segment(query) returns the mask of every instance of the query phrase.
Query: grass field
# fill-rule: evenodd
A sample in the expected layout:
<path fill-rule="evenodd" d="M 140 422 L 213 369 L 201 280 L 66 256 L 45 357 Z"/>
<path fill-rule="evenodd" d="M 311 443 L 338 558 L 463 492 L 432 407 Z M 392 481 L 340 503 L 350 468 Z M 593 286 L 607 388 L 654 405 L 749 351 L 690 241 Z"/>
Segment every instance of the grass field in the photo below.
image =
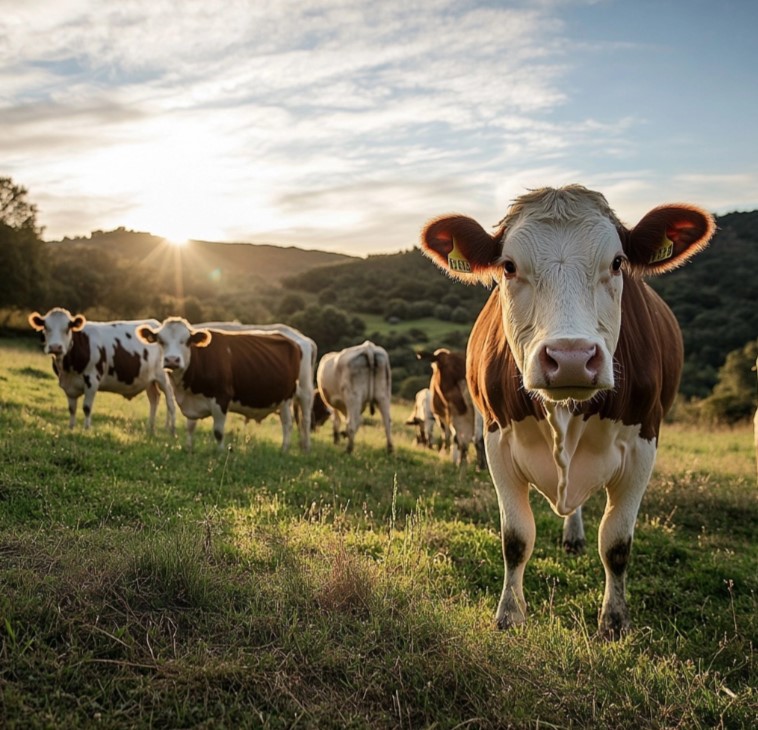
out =
<path fill-rule="evenodd" d="M 500 634 L 492 622 L 502 578 L 496 498 L 488 476 L 471 469 L 461 473 L 439 455 L 417 449 L 407 428 L 395 424 L 396 455 L 385 454 L 379 420 L 366 419 L 351 457 L 333 447 L 328 426 L 316 434 L 311 454 L 279 453 L 280 431 L 275 419 L 245 427 L 237 416 L 229 419 L 229 449 L 217 454 L 207 421 L 198 426 L 194 454 L 184 451 L 184 426 L 173 440 L 160 428 L 152 439 L 146 433 L 147 400 L 98 395 L 91 431 L 68 430 L 65 402 L 45 357 L 36 349 L 0 343 L 0 726 L 7 728 L 714 728 L 752 728 L 757 722 L 756 651 L 758 636 L 758 504 L 750 428 L 704 432 L 676 425 L 665 426 L 656 472 L 641 509 L 628 579 L 634 632 L 613 645 L 595 637 L 603 577 L 595 540 L 604 500 L 596 494 L 587 505 L 588 552 L 573 558 L 561 553 L 561 524 L 538 494 L 533 494 L 538 540 L 524 580 L 530 614 L 526 627 Z M 401 425 L 410 407 L 394 404 L 393 423 Z"/>

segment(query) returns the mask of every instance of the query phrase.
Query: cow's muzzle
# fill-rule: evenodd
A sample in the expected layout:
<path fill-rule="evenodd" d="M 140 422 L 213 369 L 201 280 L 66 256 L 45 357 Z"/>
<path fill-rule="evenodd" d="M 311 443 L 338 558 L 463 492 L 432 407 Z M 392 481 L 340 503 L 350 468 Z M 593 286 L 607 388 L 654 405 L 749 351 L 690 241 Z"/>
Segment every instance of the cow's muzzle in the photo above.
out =
<path fill-rule="evenodd" d="M 532 382 L 528 384 L 529 389 L 541 391 L 543 395 L 551 400 L 584 400 L 592 398 L 598 391 L 614 387 L 612 369 L 602 346 L 587 339 L 578 339 L 562 338 L 543 342 L 535 354 L 536 361 L 531 370 Z"/>

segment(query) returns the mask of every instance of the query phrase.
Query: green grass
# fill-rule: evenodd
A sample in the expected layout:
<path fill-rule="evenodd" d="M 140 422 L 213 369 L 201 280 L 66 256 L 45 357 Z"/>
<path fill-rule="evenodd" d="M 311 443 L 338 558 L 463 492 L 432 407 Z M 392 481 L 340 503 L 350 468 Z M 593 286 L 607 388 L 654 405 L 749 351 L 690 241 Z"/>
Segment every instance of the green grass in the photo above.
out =
<path fill-rule="evenodd" d="M 367 336 L 376 331 L 384 335 L 395 334 L 404 334 L 414 329 L 424 331 L 431 342 L 439 341 L 444 335 L 453 332 L 470 332 L 471 324 L 463 324 L 441 320 L 431 317 L 402 321 L 395 324 L 388 323 L 382 315 L 359 313 L 358 315 L 365 323 Z"/>
<path fill-rule="evenodd" d="M 385 455 L 379 420 L 366 419 L 351 457 L 333 446 L 328 426 L 316 433 L 311 454 L 279 453 L 280 429 L 275 418 L 245 427 L 237 416 L 229 420 L 228 449 L 217 454 L 207 420 L 199 425 L 193 454 L 185 452 L 183 426 L 177 439 L 146 435 L 147 400 L 97 395 L 92 431 L 68 430 L 65 400 L 40 352 L 8 345 L 0 346 L 0 726 L 11 728 L 85 727 L 322 728 L 477 727 L 752 728 L 758 716 L 756 681 L 758 517 L 751 429 L 705 432 L 673 424 L 664 428 L 658 466 L 640 512 L 629 578 L 629 597 L 635 630 L 615 645 L 595 637 L 603 580 L 595 539 L 604 499 L 596 494 L 587 505 L 588 553 L 576 558 L 561 554 L 561 524 L 538 494 L 532 496 L 539 537 L 524 580 L 531 615 L 525 629 L 496 633 L 492 619 L 502 578 L 496 498 L 488 476 L 471 469 L 462 474 L 441 457 L 413 446 L 413 433 L 402 425 L 409 404 L 394 404 L 395 456 Z"/>

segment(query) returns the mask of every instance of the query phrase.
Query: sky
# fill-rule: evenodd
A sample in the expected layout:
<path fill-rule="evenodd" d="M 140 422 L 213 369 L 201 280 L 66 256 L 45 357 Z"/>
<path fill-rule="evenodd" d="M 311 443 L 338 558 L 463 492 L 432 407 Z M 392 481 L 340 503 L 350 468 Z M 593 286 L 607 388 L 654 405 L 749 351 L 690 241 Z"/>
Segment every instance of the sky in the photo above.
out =
<path fill-rule="evenodd" d="M 717 214 L 758 208 L 758 3 L 753 0 L 223 0 L 0 0 L 0 175 L 27 189 L 46 241 L 123 227 L 169 238 L 274 244 L 363 255 L 411 249 L 427 219 L 450 212 L 471 215 L 488 230 L 502 218 L 513 199 L 530 188 L 579 183 L 603 193 L 620 218 L 631 227 L 649 209 L 666 202 L 693 202 Z"/>

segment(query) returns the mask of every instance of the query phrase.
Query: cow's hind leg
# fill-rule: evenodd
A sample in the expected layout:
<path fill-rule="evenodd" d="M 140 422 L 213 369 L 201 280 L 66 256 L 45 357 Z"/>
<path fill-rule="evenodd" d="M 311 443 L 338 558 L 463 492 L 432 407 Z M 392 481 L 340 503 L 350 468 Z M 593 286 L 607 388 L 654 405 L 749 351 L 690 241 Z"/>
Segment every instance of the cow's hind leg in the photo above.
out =
<path fill-rule="evenodd" d="M 563 547 L 566 552 L 571 555 L 579 555 L 583 554 L 586 546 L 586 541 L 581 506 L 575 512 L 565 518 L 563 527 L 562 540 Z"/>
<path fill-rule="evenodd" d="M 382 418 L 386 436 L 387 452 L 392 454 L 394 449 L 391 433 L 391 424 L 390 413 L 389 398 L 385 401 L 378 403 Z"/>
<path fill-rule="evenodd" d="M 282 426 L 282 445 L 281 450 L 284 454 L 288 451 L 291 439 L 293 420 L 293 415 L 292 411 L 293 403 L 291 399 L 282 402 L 279 411 L 280 418 Z"/>
<path fill-rule="evenodd" d="M 626 576 L 637 513 L 651 474 L 655 458 L 655 442 L 638 439 L 627 458 L 627 463 L 635 465 L 618 482 L 607 485 L 607 502 L 599 533 L 599 550 L 605 571 L 605 589 L 598 630 L 605 639 L 616 640 L 630 628 L 629 612 L 625 596 Z"/>
<path fill-rule="evenodd" d="M 223 449 L 225 425 L 227 414 L 218 404 L 214 402 L 211 407 L 211 414 L 213 421 L 213 434 L 219 450 Z"/>
<path fill-rule="evenodd" d="M 193 449 L 194 440 L 194 436 L 197 425 L 197 419 L 187 418 L 186 424 L 187 436 L 187 448 L 191 453 Z"/>
<path fill-rule="evenodd" d="M 502 547 L 505 569 L 503 587 L 496 614 L 496 624 L 499 629 L 506 629 L 523 623 L 526 618 L 526 603 L 523 591 L 523 576 L 526 564 L 531 556 L 535 541 L 536 527 L 529 499 L 529 485 L 517 477 L 513 470 L 509 449 L 502 449 L 499 431 L 485 435 L 485 443 L 492 477 L 496 488 L 500 510 Z"/>
<path fill-rule="evenodd" d="M 335 407 L 332 410 L 333 444 L 337 445 L 340 439 L 341 425 L 341 418 L 339 412 Z"/>
<path fill-rule="evenodd" d="M 91 427 L 93 406 L 95 397 L 97 393 L 97 389 L 99 385 L 99 381 L 96 381 L 85 386 L 83 401 L 84 425 L 84 429 L 88 429 Z M 87 380 L 87 376 L 85 376 L 85 381 Z"/>
<path fill-rule="evenodd" d="M 355 436 L 361 423 L 362 417 L 362 412 L 360 407 L 353 405 L 352 407 L 348 406 L 348 410 L 346 422 L 346 432 L 348 443 L 346 449 L 347 453 L 352 453 L 354 448 Z"/>

